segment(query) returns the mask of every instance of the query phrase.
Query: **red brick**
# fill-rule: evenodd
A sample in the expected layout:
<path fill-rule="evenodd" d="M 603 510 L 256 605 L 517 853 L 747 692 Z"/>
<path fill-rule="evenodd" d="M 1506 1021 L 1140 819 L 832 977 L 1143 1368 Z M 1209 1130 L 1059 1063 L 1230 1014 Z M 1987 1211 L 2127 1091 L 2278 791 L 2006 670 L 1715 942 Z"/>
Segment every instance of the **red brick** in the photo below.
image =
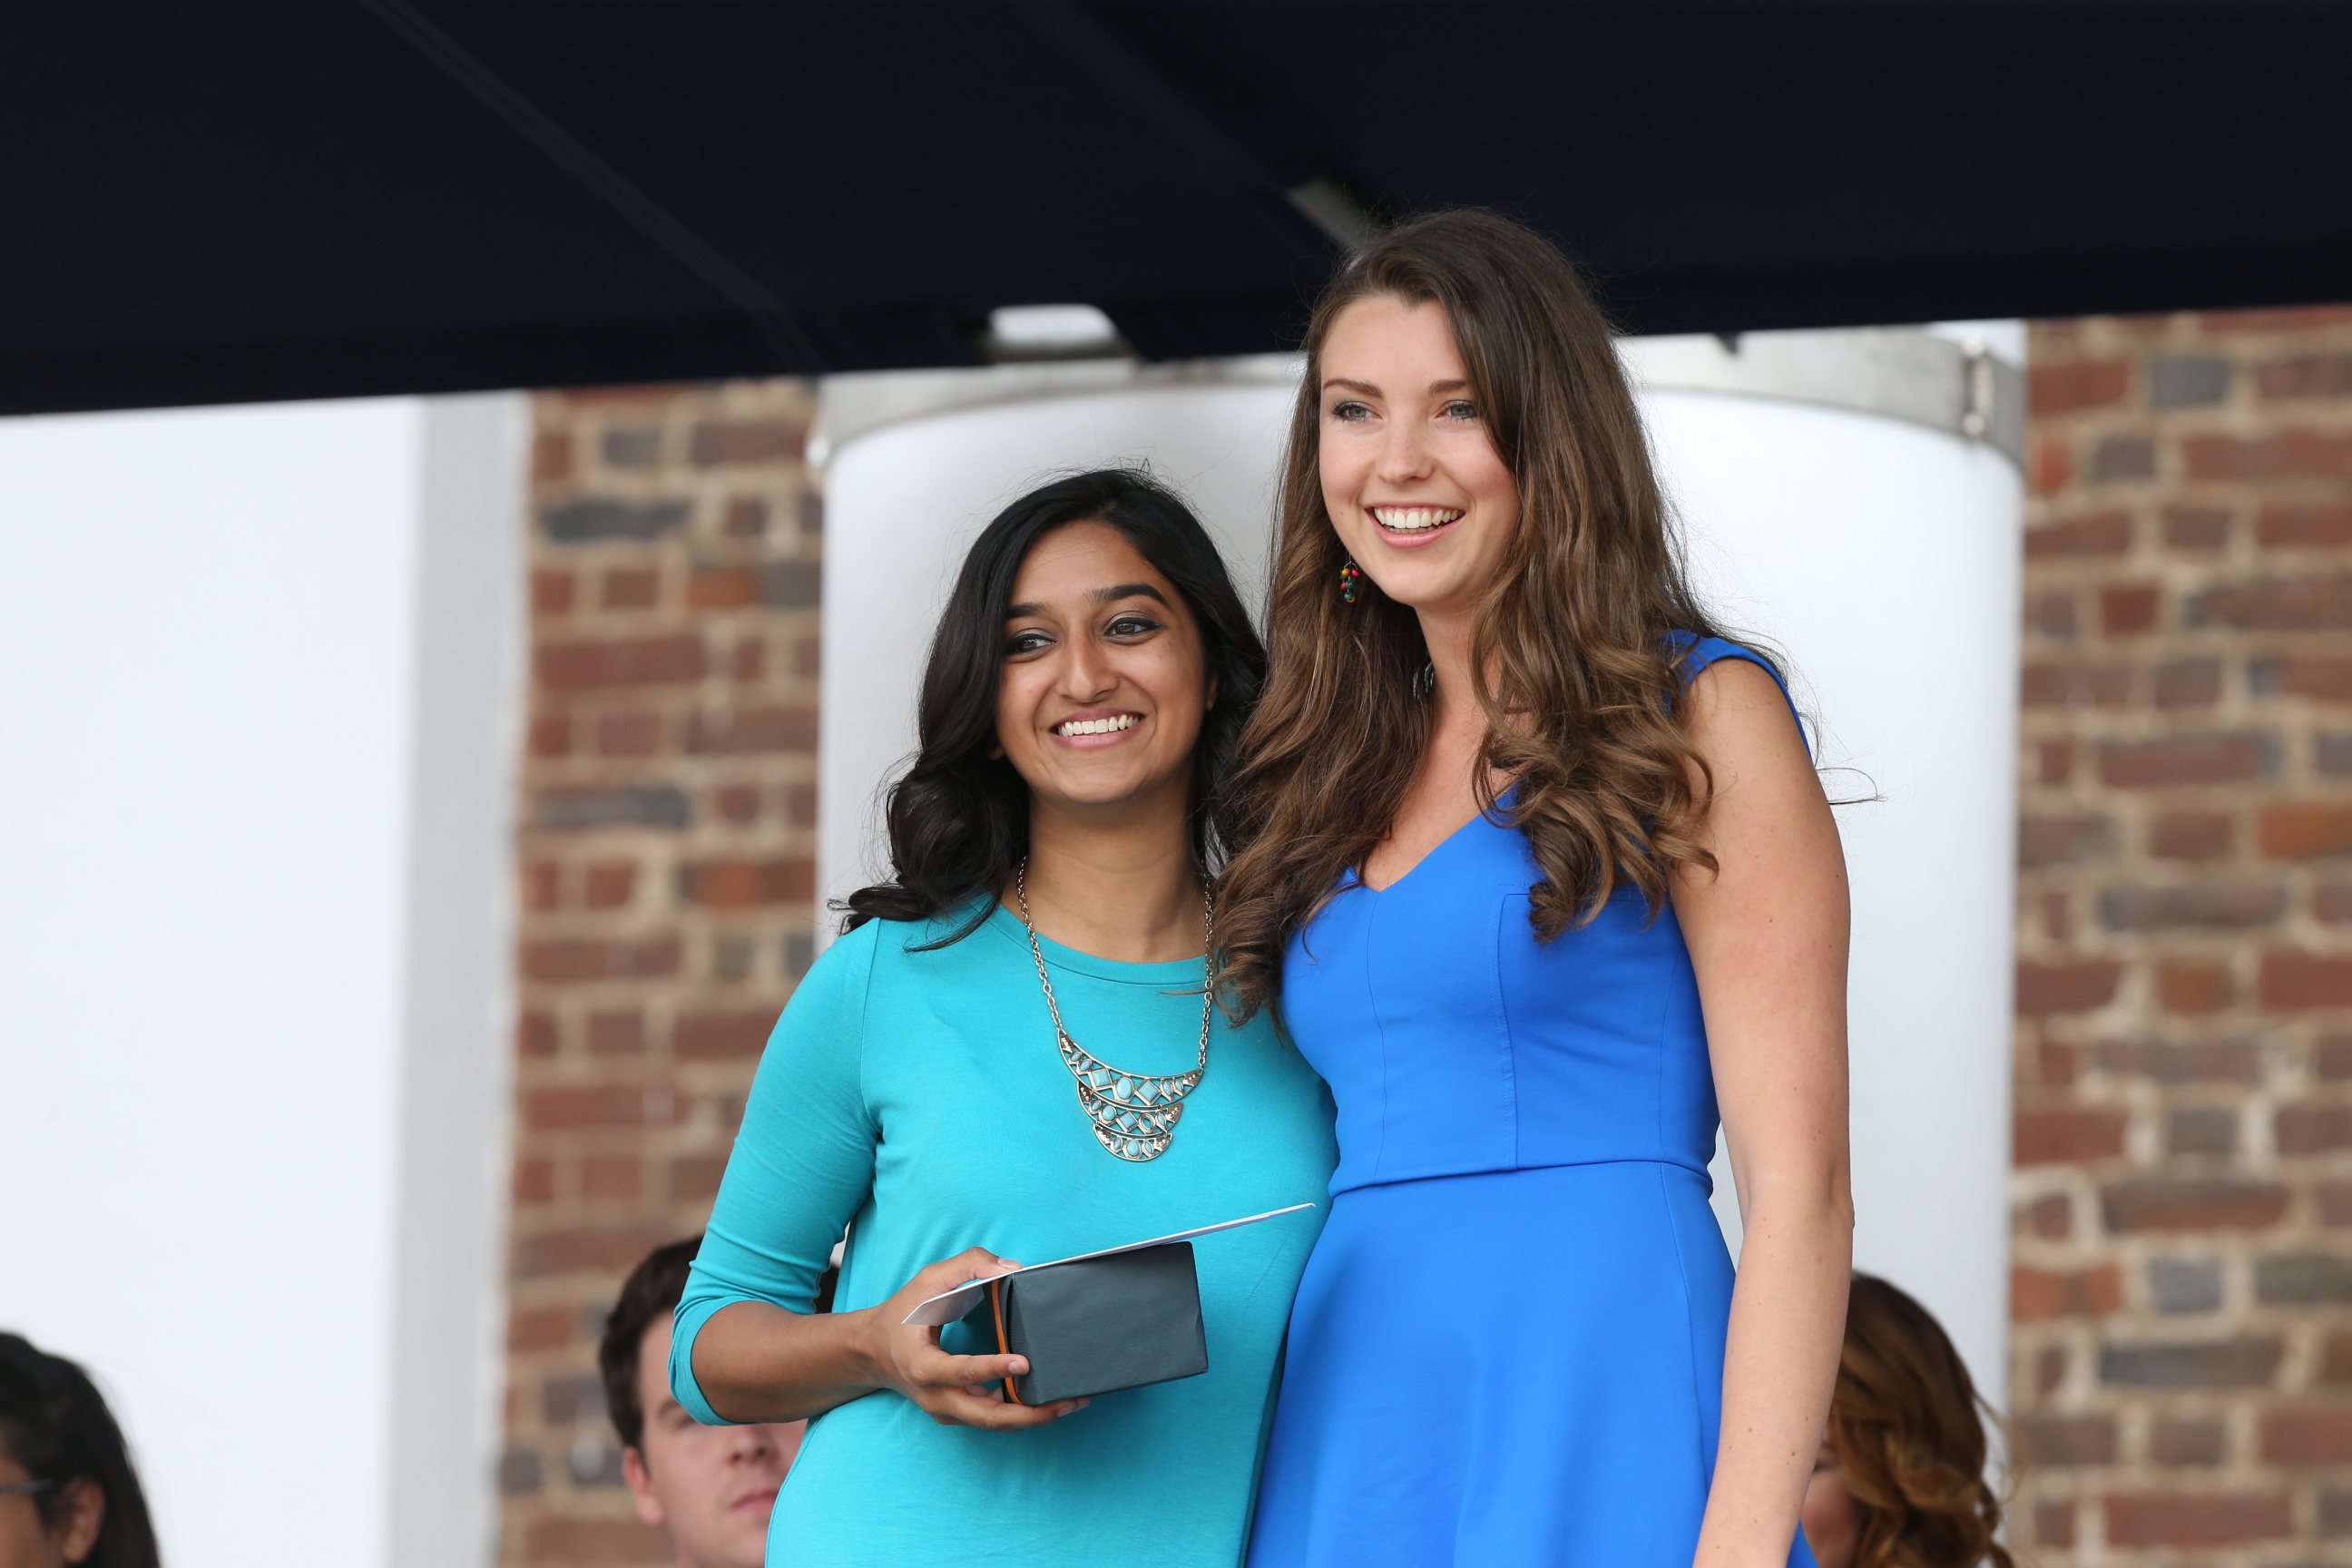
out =
<path fill-rule="evenodd" d="M 2275 694 L 2330 702 L 2352 702 L 2352 658 L 2315 656 L 2265 658 L 2255 664 L 2257 689 L 2265 694 Z"/>
<path fill-rule="evenodd" d="M 589 1054 L 598 1057 L 635 1056 L 644 1054 L 647 1047 L 647 1030 L 642 1010 L 631 1008 L 598 1011 L 589 1016 L 586 1033 Z"/>
<path fill-rule="evenodd" d="M 2352 396 L 2352 352 L 2299 355 L 2262 364 L 2256 371 L 2257 395 L 2263 402 Z"/>
<path fill-rule="evenodd" d="M 737 641 L 728 656 L 729 673 L 738 680 L 755 681 L 763 674 L 766 665 L 767 644 L 757 637 L 749 637 Z"/>
<path fill-rule="evenodd" d="M 2149 831 L 2149 853 L 2157 858 L 2195 862 L 2217 858 L 2228 853 L 2232 835 L 2231 817 L 2218 812 L 2184 811 L 2162 814 L 2157 817 Z"/>
<path fill-rule="evenodd" d="M 2129 514 L 2121 510 L 2107 510 L 2053 521 L 2025 531 L 2025 555 L 2032 560 L 2111 556 L 2126 552 L 2132 542 L 2132 525 Z"/>
<path fill-rule="evenodd" d="M 2158 1463 L 2174 1465 L 2218 1465 L 2227 1458 L 2227 1428 L 2219 1418 L 2160 1418 L 2155 1422 L 2150 1434 L 2149 1457 Z"/>
<path fill-rule="evenodd" d="M 539 570 L 531 574 L 532 612 L 535 616 L 556 617 L 568 614 L 573 605 L 576 587 L 575 574 L 568 571 Z"/>
<path fill-rule="evenodd" d="M 2311 910 L 2314 918 L 2323 923 L 2338 924 L 2352 921 L 2352 884 L 2339 883 L 2323 883 L 2312 889 Z"/>
<path fill-rule="evenodd" d="M 670 935 L 631 941 L 604 941 L 577 938 L 543 939 L 524 943 L 521 967 L 526 977 L 532 980 L 556 982 L 667 975 L 677 973 L 681 955 L 679 938 Z"/>
<path fill-rule="evenodd" d="M 2122 403 L 2128 390 L 2130 369 L 2127 360 L 2034 365 L 2030 372 L 2030 413 L 2038 417 Z"/>
<path fill-rule="evenodd" d="M 538 677 L 542 685 L 561 690 L 667 683 L 700 679 L 708 670 L 702 638 L 696 635 L 672 634 L 645 637 L 607 639 L 542 645 L 538 653 Z"/>
<path fill-rule="evenodd" d="M 2338 1332 L 2328 1335 L 2323 1345 L 2318 1382 L 2327 1384 L 2341 1384 L 2352 1382 L 2352 1334 Z"/>
<path fill-rule="evenodd" d="M 2128 703 L 2131 689 L 2131 670 L 2127 666 L 2090 664 L 2073 661 L 2035 661 L 2025 664 L 2021 670 L 2021 701 L 2025 708 L 2121 708 Z"/>
<path fill-rule="evenodd" d="M 534 482 L 560 481 L 570 477 L 573 464 L 572 441 L 570 436 L 558 432 L 541 432 L 534 437 L 531 458 L 531 477 Z"/>
<path fill-rule="evenodd" d="M 643 1187 L 643 1162 L 635 1156 L 614 1155 L 592 1155 L 583 1162 L 582 1184 L 583 1196 L 594 1200 L 634 1201 L 640 1196 Z"/>
<path fill-rule="evenodd" d="M 2200 597 L 2194 615 L 2202 621 L 2252 630 L 2289 631 L 2341 630 L 2352 626 L 2352 577 L 2335 575 L 2274 579 L 2219 589 Z"/>
<path fill-rule="evenodd" d="M 738 710 L 722 715 L 697 714 L 688 727 L 687 751 L 699 754 L 734 754 L 782 752 L 813 752 L 816 745 L 817 716 L 814 707 L 764 707 Z"/>
<path fill-rule="evenodd" d="M 596 749 L 602 756 L 650 757 L 660 752 L 664 724 L 662 716 L 656 713 L 628 712 L 600 715 L 596 728 Z"/>
<path fill-rule="evenodd" d="M 542 1012 L 526 1011 L 517 1020 L 517 1053 L 522 1057 L 543 1058 L 555 1056 L 559 1047 L 558 1028 L 553 1017 Z"/>
<path fill-rule="evenodd" d="M 2260 777 L 2269 770 L 2271 752 L 2266 737 L 2257 733 L 2241 732 L 2179 736 L 2144 741 L 2109 742 L 2100 746 L 2098 766 L 2101 782 L 2113 788 L 2158 787 L 2231 783 Z"/>
<path fill-rule="evenodd" d="M 2072 1500 L 2035 1501 L 2033 1512 L 2033 1538 L 2036 1544 L 2046 1547 L 2064 1549 L 2073 1547 L 2076 1542 L 2075 1505 Z"/>
<path fill-rule="evenodd" d="M 2112 1418 L 2101 1416 L 2046 1417 L 2023 1417 L 2016 1424 L 2025 1463 L 2036 1468 L 2111 1464 L 2116 1459 L 2117 1447 L 2116 1426 Z"/>
<path fill-rule="evenodd" d="M 2260 1002 L 2266 1007 L 2283 1010 L 2352 1006 L 2352 958 L 2328 958 L 2294 951 L 2276 951 L 2263 955 L 2259 990 Z"/>
<path fill-rule="evenodd" d="M 2020 820 L 2019 850 L 2020 866 L 2031 869 L 2063 863 L 2103 859 L 2114 852 L 2116 837 L 2112 819 L 2098 815 L 2053 816 L 2030 815 Z"/>
<path fill-rule="evenodd" d="M 618 1516 L 608 1518 L 543 1518 L 531 1521 L 525 1533 L 523 1562 L 533 1566 L 561 1564 L 567 1568 L 652 1568 L 677 1561 L 668 1532 Z"/>
<path fill-rule="evenodd" d="M 2037 1044 L 2035 1054 L 2039 1082 L 2044 1087 L 2060 1088 L 2072 1087 L 2078 1075 L 2078 1053 L 2072 1046 L 2045 1040 Z"/>
<path fill-rule="evenodd" d="M 656 570 L 637 568 L 618 568 L 605 572 L 602 581 L 600 600 L 602 607 L 609 609 L 645 608 L 654 606 L 659 599 L 659 574 Z"/>
<path fill-rule="evenodd" d="M 2062 1345 L 2048 1345 L 2035 1352 L 2034 1386 L 2039 1394 L 2046 1395 L 2053 1392 L 2064 1381 L 2069 1359 L 2067 1350 Z"/>
<path fill-rule="evenodd" d="M 2129 584 L 2101 589 L 2099 597 L 2102 631 L 2111 636 L 2138 635 L 2156 629 L 2161 596 L 2160 588 L 2150 584 Z"/>
<path fill-rule="evenodd" d="M 2273 1463 L 2303 1465 L 2352 1463 L 2352 1410 L 2307 1407 L 2273 1410 L 2263 1415 L 2260 1430 L 2260 1447 L 2263 1458 Z"/>
<path fill-rule="evenodd" d="M 527 1158 L 516 1161 L 512 1186 L 513 1202 L 519 1206 L 542 1205 L 552 1201 L 554 1194 L 554 1168 L 552 1161 L 543 1158 Z"/>
<path fill-rule="evenodd" d="M 669 1170 L 669 1191 L 673 1201 L 702 1201 L 714 1197 L 719 1190 L 726 1163 L 722 1156 L 683 1156 L 671 1161 Z"/>
<path fill-rule="evenodd" d="M 2259 818 L 2258 837 L 2263 854 L 2274 858 L 2304 858 L 2352 852 L 2352 805 L 2312 802 L 2290 803 L 2267 806 Z"/>
<path fill-rule="evenodd" d="M 698 609 L 726 609 L 757 605 L 761 600 L 761 585 L 759 573 L 749 566 L 698 569 L 690 581 L 688 598 L 689 606 Z"/>
<path fill-rule="evenodd" d="M 2114 960 L 2096 959 L 2049 964 L 2020 961 L 2017 978 L 2017 1011 L 2027 1017 L 2083 1011 L 2101 1006 L 2113 999 L 2125 966 Z"/>
<path fill-rule="evenodd" d="M 513 1352 L 560 1349 L 571 1342 L 578 1318 L 576 1310 L 567 1307 L 518 1309 L 510 1313 L 507 1337 L 507 1348 Z"/>
<path fill-rule="evenodd" d="M 2163 516 L 2165 542 L 2170 548 L 2205 552 L 2219 550 L 2227 544 L 2231 513 L 2225 509 L 2181 506 L 2166 508 Z"/>
<path fill-rule="evenodd" d="M 2159 963 L 2157 973 L 2158 1000 L 2167 1012 L 2187 1016 L 2198 1016 L 2218 1012 L 2229 1005 L 2232 988 L 2228 966 L 2224 963 L 2169 958 Z"/>
<path fill-rule="evenodd" d="M 2259 437 L 2210 436 L 2188 437 L 2180 443 L 2189 479 L 2200 480 L 2259 479 L 2280 478 L 2352 479 L 2352 434 L 2338 435 L 2305 429 L 2285 431 Z"/>
<path fill-rule="evenodd" d="M 2319 1079 L 2328 1081 L 2341 1081 L 2352 1079 L 2352 1036 L 2333 1035 L 2321 1037 L 2315 1045 L 2315 1065 Z"/>
<path fill-rule="evenodd" d="M 584 901 L 589 908 L 610 909 L 625 905 L 632 898 L 638 869 L 635 861 L 595 862 L 587 867 L 584 880 Z"/>
<path fill-rule="evenodd" d="M 2012 1268 L 2011 1320 L 2022 1322 L 2075 1316 L 2101 1317 L 2117 1310 L 2122 1301 L 2120 1276 L 2115 1265 L 2104 1265 L 2080 1272 L 2060 1272 L 2023 1267 Z"/>
<path fill-rule="evenodd" d="M 2181 1232 L 2261 1229 L 2275 1224 L 2285 1214 L 2286 1190 L 2275 1183 L 2231 1180 L 2174 1180 L 2152 1178 L 2118 1184 L 2102 1190 L 2102 1213 L 2108 1230 L 2116 1232 Z"/>
<path fill-rule="evenodd" d="M 714 791 L 714 803 L 717 815 L 724 821 L 736 826 L 746 826 L 754 822 L 759 815 L 761 793 L 754 785 L 728 785 Z"/>
<path fill-rule="evenodd" d="M 532 757 L 556 757 L 568 754 L 571 748 L 571 725 L 569 720 L 561 716 L 534 716 L 530 722 L 527 749 Z"/>
<path fill-rule="evenodd" d="M 2025 621 L 2027 629 L 2042 637 L 2061 640 L 2072 639 L 2079 630 L 2076 597 L 2072 592 L 2035 592 L 2027 597 Z"/>
<path fill-rule="evenodd" d="M 2034 494 L 2050 495 L 2065 489 L 2073 480 L 2074 468 L 2071 442 L 2063 436 L 2038 434 L 2030 438 L 2028 477 L 2030 488 Z"/>
<path fill-rule="evenodd" d="M 2161 1041 L 2107 1041 L 2097 1047 L 2101 1068 L 2114 1074 L 2145 1077 L 2161 1083 L 2256 1082 L 2262 1076 L 2262 1055 L 2258 1047 L 2243 1041 L 2210 1041 L 2182 1044 Z"/>
<path fill-rule="evenodd" d="M 801 427 L 774 421 L 709 421 L 697 424 L 693 430 L 691 460 L 697 467 L 771 462 L 798 458 L 803 451 L 803 432 Z"/>
<path fill-rule="evenodd" d="M 799 639 L 794 647 L 794 673 L 805 678 L 815 679 L 822 671 L 821 638 L 812 637 Z"/>
<path fill-rule="evenodd" d="M 676 1053 L 682 1060 L 754 1060 L 761 1055 L 777 1019 L 774 1008 L 750 1012 L 701 1013 L 680 1016 L 676 1026 Z"/>
<path fill-rule="evenodd" d="M 2285 1493 L 2161 1493 L 2110 1495 L 2104 1500 L 2107 1543 L 2118 1547 L 2214 1546 L 2284 1538 L 2294 1532 L 2291 1501 Z"/>
<path fill-rule="evenodd" d="M 2128 1118 L 2125 1111 L 2100 1110 L 2020 1110 L 2015 1119 L 2013 1163 L 2019 1167 L 2076 1163 L 2122 1155 Z"/>
<path fill-rule="evenodd" d="M 2074 903 L 2070 894 L 2062 889 L 2047 891 L 2042 895 L 2042 916 L 2044 931 L 2052 941 L 2062 943 L 2071 942 L 2074 927 Z"/>
<path fill-rule="evenodd" d="M 2287 1104 L 2277 1110 L 2273 1129 L 2280 1153 L 2291 1155 L 2323 1152 L 2352 1146 L 2352 1105 L 2323 1103 Z"/>
<path fill-rule="evenodd" d="M 2072 1203 L 2063 1194 L 2049 1194 L 2032 1201 L 2025 1210 L 2025 1226 L 2032 1234 L 2042 1239 L 2063 1239 L 2072 1233 Z"/>
<path fill-rule="evenodd" d="M 2330 547 L 2352 544 L 2352 503 L 2265 506 L 2258 515 L 2256 529 L 2259 543 L 2273 547 Z"/>
<path fill-rule="evenodd" d="M 541 861 L 526 864 L 522 868 L 522 901 L 525 909 L 535 911 L 551 910 L 559 906 L 561 900 L 562 868 L 557 863 Z"/>
<path fill-rule="evenodd" d="M 2073 742 L 2064 741 L 2036 742 L 2034 750 L 2036 781 L 2044 785 L 2059 785 L 2068 783 L 2072 778 L 2076 750 Z"/>
<path fill-rule="evenodd" d="M 2211 311 L 2200 314 L 2196 321 L 2200 331 L 2218 336 L 2247 333 L 2289 333 L 2314 331 L 2352 322 L 2352 305 L 2326 305 Z"/>
<path fill-rule="evenodd" d="M 523 1091 L 524 1123 L 533 1131 L 572 1131 L 593 1128 L 625 1128 L 674 1125 L 679 1119 L 679 1098 L 667 1088 L 648 1085 L 602 1085 L 542 1087 Z"/>
<path fill-rule="evenodd" d="M 755 538 L 764 535 L 767 530 L 769 510 L 765 501 L 759 498 L 740 496 L 730 499 L 725 509 L 721 532 L 731 538 Z"/>
<path fill-rule="evenodd" d="M 741 909 L 805 901 L 814 897 L 814 861 L 802 857 L 763 860 L 722 859 L 693 863 L 680 868 L 681 894 L 688 901 L 711 908 Z"/>
<path fill-rule="evenodd" d="M 2220 661 L 2215 658 L 2192 658 L 2165 661 L 2158 666 L 2155 675 L 2153 696 L 2158 707 L 2168 710 L 2210 705 L 2221 700 L 2223 671 Z"/>

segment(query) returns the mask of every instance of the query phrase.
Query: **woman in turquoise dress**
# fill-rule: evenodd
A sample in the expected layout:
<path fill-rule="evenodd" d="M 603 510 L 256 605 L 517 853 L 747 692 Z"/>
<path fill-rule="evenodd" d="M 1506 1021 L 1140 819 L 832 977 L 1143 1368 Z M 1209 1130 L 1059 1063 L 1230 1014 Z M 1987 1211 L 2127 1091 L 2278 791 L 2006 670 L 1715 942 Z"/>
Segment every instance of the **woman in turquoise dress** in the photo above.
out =
<path fill-rule="evenodd" d="M 1836 1370 L 1850 1255 L 1844 1062 L 1845 886 L 1836 832 L 1787 695 L 1765 656 L 1722 639 L 1682 577 L 1638 418 L 1604 322 L 1566 261 L 1542 239 L 1493 215 L 1455 212 L 1394 229 L 1339 275 L 1315 314 L 1286 475 L 1270 626 L 1273 668 L 1238 764 L 1244 836 L 1223 884 L 1230 977 L 1244 1005 L 1279 1004 L 1298 1047 L 1335 1095 L 1340 1153 L 1331 1212 L 1299 1290 L 1248 1559 L 1253 1568 L 1758 1568 L 1811 1562 L 1798 1522 Z M 1719 1111 L 1747 1228 L 1738 1280 L 1707 1200 Z"/>
<path fill-rule="evenodd" d="M 769 1562 L 801 1568 L 993 1563 L 1093 1568 L 1109 1561 L 1227 1568 L 1241 1556 L 1286 1315 L 1323 1208 L 1204 1237 L 1193 1244 L 1210 1370 L 1189 1379 L 1034 1407 L 1004 1401 L 996 1384 L 1027 1364 L 950 1330 L 905 1327 L 913 1307 L 967 1280 L 1296 1205 L 1322 1202 L 1335 1158 L 1328 1096 L 1265 1016 L 1236 1028 L 1208 1005 L 1209 889 L 1231 753 L 1262 679 L 1264 655 L 1214 548 L 1188 510 L 1143 475 L 1112 470 L 1051 484 L 1009 507 L 972 545 L 939 626 L 920 698 L 920 752 L 888 799 L 893 879 L 853 896 L 848 927 L 803 980 L 770 1040 L 676 1323 L 670 1376 L 679 1401 L 703 1422 L 813 1420 L 771 1519 Z M 817 1280 L 847 1226 L 834 1312 L 812 1312 Z M 1076 1077 L 1091 1058 L 1126 1075 L 1087 1101 Z M 1173 1112 L 1139 1102 L 1138 1076 L 1173 1094 Z"/>

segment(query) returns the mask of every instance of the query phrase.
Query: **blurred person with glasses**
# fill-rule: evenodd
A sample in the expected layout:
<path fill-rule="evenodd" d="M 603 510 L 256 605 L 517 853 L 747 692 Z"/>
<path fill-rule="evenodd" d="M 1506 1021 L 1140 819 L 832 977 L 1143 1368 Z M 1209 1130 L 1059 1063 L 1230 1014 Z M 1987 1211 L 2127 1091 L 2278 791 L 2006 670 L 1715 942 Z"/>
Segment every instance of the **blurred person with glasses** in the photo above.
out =
<path fill-rule="evenodd" d="M 20 1335 L 0 1332 L 0 1568 L 158 1568 L 159 1553 L 145 1500 L 119 1427 L 89 1376 L 70 1360 L 43 1352 Z"/>

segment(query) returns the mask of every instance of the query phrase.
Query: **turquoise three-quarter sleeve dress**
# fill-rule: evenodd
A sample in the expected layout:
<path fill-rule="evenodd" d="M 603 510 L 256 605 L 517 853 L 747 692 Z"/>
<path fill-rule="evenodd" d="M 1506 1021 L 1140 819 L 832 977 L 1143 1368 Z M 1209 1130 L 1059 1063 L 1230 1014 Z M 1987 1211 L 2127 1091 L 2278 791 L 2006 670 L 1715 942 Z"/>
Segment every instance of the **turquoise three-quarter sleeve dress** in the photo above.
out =
<path fill-rule="evenodd" d="M 709 1226 L 677 1316 L 670 1373 L 675 1394 L 699 1421 L 720 1422 L 694 1380 L 690 1349 L 708 1319 L 730 1303 L 751 1300 L 806 1312 L 833 1246 L 849 1226 L 835 1309 L 870 1308 L 898 1291 L 919 1268 L 976 1245 L 1034 1264 L 1307 1202 L 1318 1208 L 1194 1241 L 1210 1369 L 1202 1376 L 1098 1396 L 1088 1407 L 1039 1429 L 1003 1433 L 940 1425 L 896 1392 L 875 1392 L 814 1419 L 772 1514 L 768 1562 L 794 1568 L 904 1568 L 912 1564 L 1015 1563 L 1035 1568 L 1147 1562 L 1168 1568 L 1232 1568 L 1243 1552 L 1287 1312 L 1325 1211 L 1336 1152 L 1328 1093 L 1265 1014 L 1238 1029 L 1217 1018 L 1205 1076 L 1188 1100 L 1168 1152 L 1147 1163 L 1118 1160 L 1095 1141 L 1059 1052 L 1023 927 L 1000 908 L 968 939 L 931 952 L 908 951 L 957 927 L 872 921 L 840 939 L 814 964 L 782 1016 L 762 1058 Z M 1134 965 L 1096 958 L 1045 942 L 1063 1018 L 1079 1045 L 1117 1068 L 1151 1075 L 1190 1070 L 1200 1045 L 1200 961 Z"/>
<path fill-rule="evenodd" d="M 1539 943 L 1529 924 L 1529 888 L 1542 876 L 1524 836 L 1507 823 L 1476 817 L 1384 890 L 1349 877 L 1286 950 L 1282 994 L 1287 1026 L 1336 1097 L 1340 1150 L 1331 1213 L 1298 1294 L 1248 1563 L 1255 1568 L 1690 1568 L 1715 1464 L 1733 1268 L 1708 1201 L 1717 1114 L 1695 972 L 1671 905 L 1653 918 L 1638 890 L 1622 888 L 1591 921 Z M 1685 675 L 1742 648 L 1684 637 Z M 1812 1568 L 1801 1535 L 1789 1551 L 1791 1568 Z"/>

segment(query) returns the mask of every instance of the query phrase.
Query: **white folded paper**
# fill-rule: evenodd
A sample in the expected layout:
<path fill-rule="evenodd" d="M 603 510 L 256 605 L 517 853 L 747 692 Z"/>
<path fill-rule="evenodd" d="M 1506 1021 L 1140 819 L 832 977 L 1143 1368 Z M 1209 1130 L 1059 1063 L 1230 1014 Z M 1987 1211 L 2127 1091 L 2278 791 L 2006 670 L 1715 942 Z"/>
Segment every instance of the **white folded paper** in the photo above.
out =
<path fill-rule="evenodd" d="M 1010 1279 L 1023 1273 L 1192 1238 L 1250 1225 L 1318 1206 L 1310 1202 L 1268 1212 L 1034 1266 L 973 1280 L 922 1302 L 902 1321 L 912 1326 L 941 1326 L 960 1321 L 977 1304 L 991 1279 Z"/>

